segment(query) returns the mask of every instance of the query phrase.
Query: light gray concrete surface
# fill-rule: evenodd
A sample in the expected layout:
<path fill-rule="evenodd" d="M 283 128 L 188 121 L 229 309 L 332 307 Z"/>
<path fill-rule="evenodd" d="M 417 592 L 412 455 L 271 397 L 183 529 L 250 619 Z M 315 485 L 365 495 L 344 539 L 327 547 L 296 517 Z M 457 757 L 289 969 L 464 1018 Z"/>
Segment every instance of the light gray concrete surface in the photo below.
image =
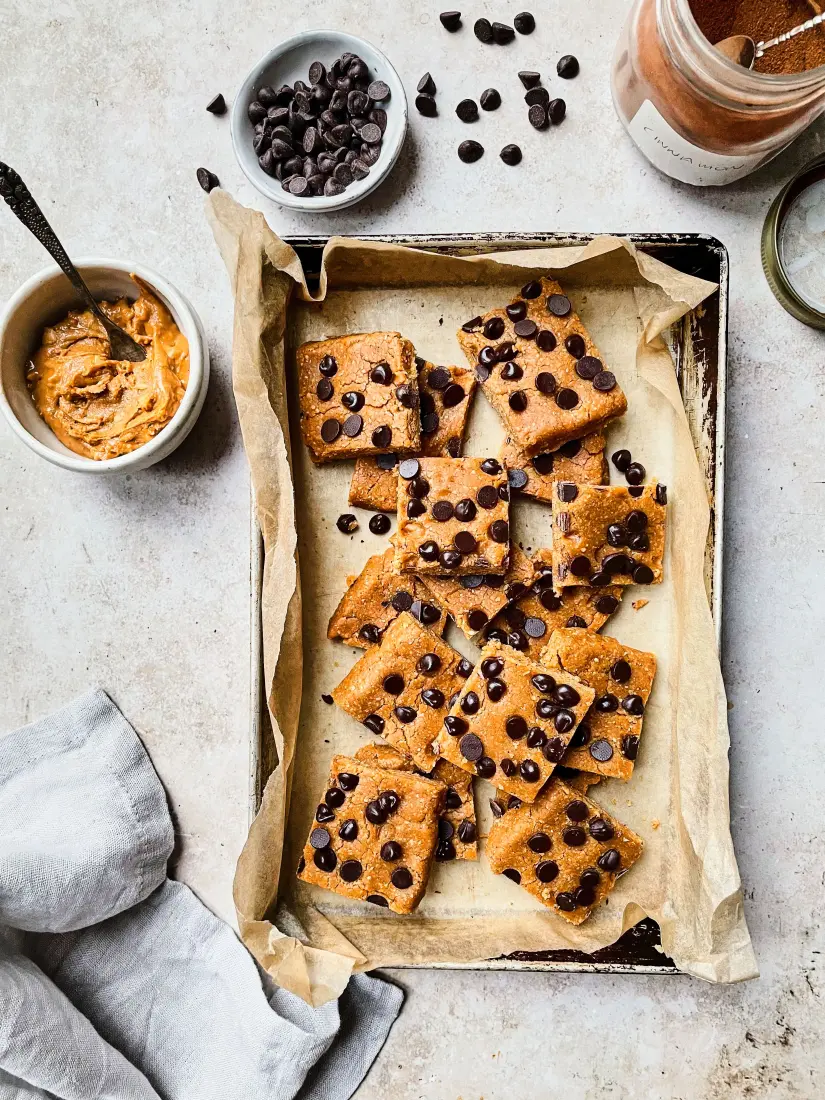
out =
<path fill-rule="evenodd" d="M 475 4 L 460 35 L 444 33 L 434 4 L 380 4 L 372 0 L 293 0 L 289 3 L 135 0 L 131 4 L 72 0 L 0 0 L 0 156 L 23 174 L 72 252 L 134 258 L 165 273 L 190 297 L 207 325 L 214 376 L 206 409 L 193 435 L 174 457 L 150 471 L 110 482 L 70 475 L 43 463 L 0 428 L 2 631 L 0 730 L 40 716 L 95 682 L 107 688 L 139 729 L 166 784 L 182 836 L 178 871 L 218 913 L 231 915 L 231 874 L 246 828 L 248 695 L 249 517 L 247 474 L 230 389 L 231 302 L 224 272 L 205 221 L 194 169 L 206 164 L 239 199 L 261 207 L 278 233 L 472 230 L 701 231 L 716 234 L 730 249 L 732 268 L 724 669 L 732 706 L 732 821 L 762 978 L 741 987 L 715 988 L 688 979 L 425 972 L 397 973 L 408 992 L 407 1007 L 358 1098 L 461 1100 L 798 1098 L 822 1095 L 825 1028 L 823 773 L 820 756 L 824 618 L 823 577 L 825 338 L 789 318 L 774 301 L 760 271 L 759 232 L 770 199 L 794 169 L 822 150 L 824 129 L 818 125 L 771 165 L 730 189 L 697 191 L 660 177 L 636 155 L 613 113 L 608 86 L 609 59 L 627 0 L 553 0 L 553 4 Z M 251 64 L 277 40 L 303 27 L 326 25 L 359 32 L 387 51 L 410 89 L 428 68 L 439 86 L 440 119 L 413 118 L 409 141 L 391 180 L 360 208 L 334 216 L 297 217 L 258 198 L 233 162 L 227 119 L 212 119 L 203 106 L 219 90 L 230 99 Z M 530 67 L 549 75 L 561 52 L 577 53 L 583 69 L 576 82 L 547 81 L 569 101 L 568 120 L 550 134 L 534 134 L 526 122 L 515 71 Z M 0 214 L 0 296 L 5 297 L 44 263 L 44 253 L 9 213 Z M 452 104 L 494 83 L 506 104 L 472 129 L 489 153 L 476 167 L 461 166 L 453 148 L 471 132 L 452 115 Z M 540 21 L 536 34 L 500 51 L 480 46 L 469 29 L 477 15 L 508 18 L 530 5 Z M 494 153 L 510 139 L 522 142 L 526 158 L 518 169 L 504 167 Z"/>

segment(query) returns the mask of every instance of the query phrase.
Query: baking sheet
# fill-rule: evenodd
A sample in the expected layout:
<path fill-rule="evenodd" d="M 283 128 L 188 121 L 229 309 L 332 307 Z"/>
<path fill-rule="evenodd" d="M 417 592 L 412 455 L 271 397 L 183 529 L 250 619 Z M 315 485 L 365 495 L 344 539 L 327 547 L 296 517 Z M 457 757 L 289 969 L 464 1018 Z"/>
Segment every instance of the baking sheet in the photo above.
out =
<path fill-rule="evenodd" d="M 304 697 L 295 765 L 279 775 L 292 746 L 283 736 L 284 711 L 295 710 L 294 693 L 269 692 L 269 702 L 284 749 L 235 879 L 239 918 L 246 941 L 280 981 L 318 1003 L 353 965 L 460 964 L 510 951 L 603 947 L 649 912 L 663 924 L 664 942 L 685 968 L 717 981 L 747 977 L 755 971 L 727 825 L 727 735 L 712 623 L 700 591 L 708 514 L 705 487 L 695 459 L 670 358 L 657 338 L 658 330 L 708 294 L 708 288 L 682 279 L 604 237 L 576 253 L 554 251 L 551 266 L 565 268 L 562 281 L 627 390 L 635 414 L 614 429 L 609 446 L 629 445 L 651 474 L 669 483 L 673 494 L 669 580 L 645 594 L 651 601 L 640 613 L 625 607 L 607 629 L 632 645 L 656 650 L 661 670 L 649 708 L 641 762 L 629 787 L 605 783 L 596 798 L 643 835 L 649 848 L 641 864 L 619 884 L 612 903 L 573 931 L 506 880 L 491 877 L 482 863 L 440 866 L 418 916 L 398 920 L 364 913 L 359 905 L 293 882 L 293 870 L 333 751 L 352 751 L 367 739 L 359 726 L 319 701 L 357 656 L 325 640 L 326 621 L 343 588 L 343 577 L 383 543 L 367 532 L 347 541 L 333 526 L 346 501 L 349 464 L 315 470 L 299 446 L 292 455 L 299 502 L 298 545 L 306 604 L 303 615 Z M 287 342 L 360 329 L 399 327 L 432 360 L 455 358 L 454 330 L 464 319 L 507 298 L 547 256 L 509 255 L 507 265 L 433 260 L 395 249 L 341 242 L 329 255 L 330 288 L 324 308 L 298 304 L 287 315 Z M 284 507 L 285 491 L 265 486 L 267 468 L 259 463 L 266 411 L 252 401 L 259 378 L 265 380 L 262 396 L 280 416 L 291 401 L 277 384 L 285 377 L 278 325 L 263 326 L 249 283 L 269 279 L 268 266 L 295 272 L 294 256 L 251 215 L 217 195 L 210 200 L 221 250 L 235 259 L 236 319 L 236 390 L 266 538 L 275 514 Z M 287 774 L 293 785 L 280 898 L 301 921 L 304 931 L 280 933 L 263 917 L 273 898 L 278 842 L 271 826 L 286 809 Z M 490 453 L 499 424 L 483 401 L 476 402 L 467 453 Z M 527 547 L 547 542 L 546 510 L 527 501 L 515 533 Z M 284 294 L 276 279 L 273 312 L 283 317 Z M 282 626 L 294 609 L 289 599 L 278 641 L 295 640 Z M 238 343 L 256 370 L 239 369 Z M 639 314 L 646 319 L 645 340 L 637 347 Z M 366 269 L 381 291 L 361 287 Z M 283 661 L 276 660 L 271 673 L 283 682 Z M 691 706 L 676 687 L 690 683 Z M 247 254 L 258 247 L 259 270 Z"/>

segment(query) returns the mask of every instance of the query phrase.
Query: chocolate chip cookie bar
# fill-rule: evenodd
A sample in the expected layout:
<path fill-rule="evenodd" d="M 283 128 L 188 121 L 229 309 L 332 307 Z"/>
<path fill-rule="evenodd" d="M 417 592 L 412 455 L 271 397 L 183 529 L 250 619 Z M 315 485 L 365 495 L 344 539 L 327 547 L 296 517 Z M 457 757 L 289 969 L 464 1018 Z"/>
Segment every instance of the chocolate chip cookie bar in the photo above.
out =
<path fill-rule="evenodd" d="M 422 580 L 436 602 L 446 610 L 466 636 L 472 640 L 500 612 L 512 601 L 518 599 L 526 593 L 535 576 L 535 569 L 529 558 L 515 545 L 511 544 L 508 566 L 505 574 L 469 574 L 456 577 L 440 577 L 425 575 Z"/>
<path fill-rule="evenodd" d="M 556 587 L 590 585 L 594 586 L 660 583 L 662 579 L 667 495 L 666 486 L 656 483 L 639 486 L 582 486 L 569 482 L 557 482 L 553 502 L 553 535 L 552 560 Z"/>
<path fill-rule="evenodd" d="M 394 540 L 396 551 L 395 562 L 398 572 L 430 575 L 503 574 L 507 570 L 509 547 L 509 492 L 506 472 L 496 459 L 456 458 L 406 458 L 399 463 L 398 498 L 398 526 Z"/>
<path fill-rule="evenodd" d="M 594 691 L 571 675 L 561 672 L 551 674 L 542 666 L 505 647 L 492 642 L 483 649 L 480 661 L 466 681 L 439 732 L 434 746 L 439 756 L 480 777 L 492 781 L 497 787 L 526 801 L 533 801 L 564 755 L 574 731 L 593 701 Z"/>
<path fill-rule="evenodd" d="M 460 346 L 475 370 L 485 392 L 504 423 L 509 439 L 528 456 L 553 452 L 567 442 L 598 430 L 625 412 L 628 403 L 611 370 L 606 368 L 600 353 L 558 283 L 545 277 L 525 284 L 519 297 L 505 307 L 467 321 L 457 335 Z"/>
<path fill-rule="evenodd" d="M 447 617 L 430 592 L 418 578 L 409 574 L 402 576 L 396 572 L 394 565 L 394 549 L 390 546 L 385 552 L 371 556 L 362 571 L 350 584 L 329 621 L 327 635 L 332 640 L 339 639 L 352 646 L 365 649 L 378 643 L 389 625 L 403 612 L 408 612 L 423 625 L 443 634 L 447 624 Z"/>
<path fill-rule="evenodd" d="M 413 452 L 420 448 L 419 402 L 413 345 L 396 332 L 373 332 L 302 344 L 297 351 L 302 437 L 316 463 L 384 453 Z"/>
<path fill-rule="evenodd" d="M 461 453 L 471 401 L 476 385 L 476 377 L 470 369 L 456 366 L 437 366 L 418 357 L 417 363 L 421 426 L 421 454 L 426 457 L 458 457 Z M 357 459 L 349 491 L 349 505 L 378 511 L 395 512 L 397 505 L 397 455 L 383 455 L 376 458 Z"/>
<path fill-rule="evenodd" d="M 429 777 L 446 785 L 445 806 L 438 819 L 438 843 L 434 858 L 441 863 L 456 859 L 477 860 L 477 827 L 471 775 L 444 760 L 438 760 Z M 366 763 L 385 768 L 412 771 L 414 767 L 411 759 L 386 744 L 371 743 L 355 752 L 355 758 Z M 593 781 L 598 782 L 599 777 L 595 776 Z"/>
<path fill-rule="evenodd" d="M 403 612 L 387 628 L 379 645 L 369 648 L 332 693 L 335 703 L 398 750 L 409 756 L 419 768 L 427 772 L 433 768 L 438 757 L 432 750 L 432 743 L 451 705 L 452 697 L 458 693 L 472 669 L 471 664 L 450 646 L 415 620 L 408 612 Z"/>
<path fill-rule="evenodd" d="M 599 431 L 564 444 L 556 451 L 529 457 L 508 438 L 503 446 L 499 458 L 508 470 L 508 481 L 513 494 L 521 493 L 549 503 L 553 501 L 553 483 L 558 480 L 574 482 L 580 484 L 606 484 L 609 480 L 605 448 L 606 444 L 604 435 Z"/>
<path fill-rule="evenodd" d="M 573 735 L 565 759 L 566 765 L 625 780 L 630 779 L 637 756 L 645 709 L 652 687 L 656 669 L 655 654 L 630 648 L 614 639 L 578 629 L 561 629 L 554 632 L 540 659 L 551 670 L 563 670 L 576 676 L 595 691 L 595 700 L 590 710 Z"/>
<path fill-rule="evenodd" d="M 519 884 L 543 904 L 573 924 L 581 924 L 608 895 L 617 881 L 642 855 L 643 840 L 612 817 L 585 795 L 571 789 L 559 779 L 553 779 L 532 804 L 526 803 L 508 810 L 492 824 L 486 846 L 486 853 L 491 869 Z"/>
<path fill-rule="evenodd" d="M 561 627 L 579 627 L 594 631 L 600 630 L 608 619 L 618 608 L 623 588 L 611 585 L 603 588 L 571 587 L 554 590 L 552 568 L 539 572 L 527 592 L 498 615 L 485 630 L 485 638 L 508 646 L 538 660 L 553 631 Z"/>
<path fill-rule="evenodd" d="M 438 819 L 444 807 L 446 789 L 442 783 L 410 773 L 372 766 L 353 757 L 335 756 L 332 761 L 328 789 L 317 809 L 315 821 L 298 867 L 298 878 L 351 898 L 361 899 L 402 914 L 414 911 L 425 891 L 438 837 Z"/>

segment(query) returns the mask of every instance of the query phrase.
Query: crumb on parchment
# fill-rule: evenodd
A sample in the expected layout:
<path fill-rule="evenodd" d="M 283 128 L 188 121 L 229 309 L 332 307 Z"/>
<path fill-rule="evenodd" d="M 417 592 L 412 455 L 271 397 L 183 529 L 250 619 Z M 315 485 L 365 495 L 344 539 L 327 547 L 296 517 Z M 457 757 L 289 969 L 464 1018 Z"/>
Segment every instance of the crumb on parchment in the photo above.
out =
<path fill-rule="evenodd" d="M 648 605 L 649 600 L 643 598 L 633 601 L 632 605 L 633 609 L 637 611 Z"/>

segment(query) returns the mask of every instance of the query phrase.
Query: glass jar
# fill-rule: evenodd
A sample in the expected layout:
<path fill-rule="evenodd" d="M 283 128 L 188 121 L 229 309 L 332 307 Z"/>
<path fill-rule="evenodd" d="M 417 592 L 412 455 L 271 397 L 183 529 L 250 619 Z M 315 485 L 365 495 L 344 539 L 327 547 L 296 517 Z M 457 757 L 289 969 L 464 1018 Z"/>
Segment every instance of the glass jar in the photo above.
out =
<path fill-rule="evenodd" d="M 707 41 L 695 21 L 688 0 L 635 0 L 617 45 L 612 72 L 612 92 L 617 113 L 637 146 L 654 166 L 675 179 L 698 186 L 726 184 L 743 177 L 774 156 L 825 109 L 825 65 L 801 73 L 774 75 L 749 71 L 726 58 Z"/>

